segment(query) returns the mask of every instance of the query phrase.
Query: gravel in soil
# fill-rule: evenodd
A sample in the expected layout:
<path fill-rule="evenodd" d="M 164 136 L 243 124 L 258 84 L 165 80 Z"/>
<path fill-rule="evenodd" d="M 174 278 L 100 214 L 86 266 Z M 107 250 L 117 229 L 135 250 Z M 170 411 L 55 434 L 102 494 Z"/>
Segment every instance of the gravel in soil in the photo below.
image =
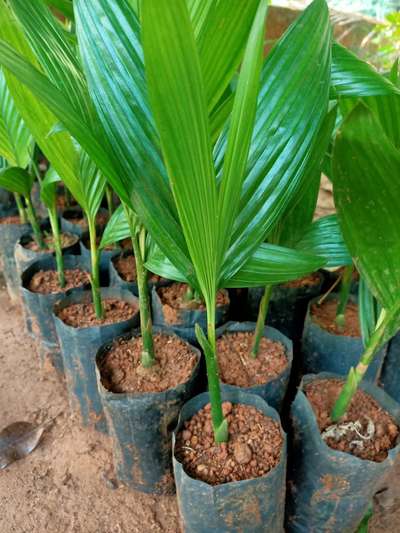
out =
<path fill-rule="evenodd" d="M 320 275 L 317 273 L 313 273 L 298 279 L 287 282 L 281 285 L 282 287 L 295 289 L 296 288 L 306 288 L 315 286 L 319 284 L 321 280 Z"/>
<path fill-rule="evenodd" d="M 285 352 L 285 348 L 282 343 L 263 337 L 260 342 L 259 352 L 256 358 L 251 356 L 251 352 L 254 336 L 254 332 L 239 332 L 231 333 L 229 332 L 220 337 L 217 341 L 217 350 L 221 382 L 242 387 L 249 387 L 263 384 L 275 378 L 281 374 L 286 367 L 288 363 Z"/>
<path fill-rule="evenodd" d="M 0 276 L 0 359 L 1 363 L 0 384 L 0 428 L 19 420 L 24 420 L 39 424 L 53 420 L 38 448 L 26 458 L 16 462 L 0 473 L 0 499 L 1 503 L 0 524 L 0 533 L 177 533 L 181 531 L 175 496 L 154 496 L 131 490 L 117 482 L 113 467 L 111 437 L 81 426 L 76 416 L 70 413 L 65 383 L 54 371 L 41 369 L 34 345 L 30 338 L 22 334 L 24 325 L 20 307 L 11 305 Z M 398 533 L 400 529 L 400 456 L 379 488 L 380 492 L 374 499 L 374 514 L 369 525 L 369 533 Z M 103 512 L 106 501 L 107 513 Z"/>
<path fill-rule="evenodd" d="M 41 249 L 38 245 L 33 239 L 23 244 L 23 248 L 36 252 L 46 253 L 54 252 L 53 235 L 46 235 L 43 239 L 46 245 L 46 249 Z M 67 233 L 62 233 L 60 237 L 61 239 L 61 246 L 63 249 L 73 245 L 80 240 L 78 236 Z"/>
<path fill-rule="evenodd" d="M 6 216 L 8 217 L 4 217 L 0 218 L 0 224 L 21 224 L 19 216 Z"/>
<path fill-rule="evenodd" d="M 123 254 L 116 257 L 112 259 L 115 268 L 122 279 L 127 282 L 132 282 L 136 281 L 137 277 L 136 264 L 133 254 L 129 254 L 127 255 Z M 149 272 L 148 279 L 150 282 L 155 283 L 159 282 L 162 278 L 155 274 Z"/>
<path fill-rule="evenodd" d="M 229 439 L 227 443 L 216 445 L 214 441 L 211 419 L 210 404 L 208 404 L 189 420 L 184 423 L 184 427 L 177 435 L 175 451 L 176 458 L 180 461 L 188 475 L 212 485 L 255 478 L 265 475 L 278 464 L 280 460 L 283 437 L 278 423 L 251 406 L 223 402 L 223 410 L 229 426 Z"/>
<path fill-rule="evenodd" d="M 320 304 L 316 303 L 311 306 L 311 314 L 313 321 L 317 323 L 323 329 L 333 334 L 352 337 L 360 337 L 361 335 L 358 312 L 358 305 L 352 302 L 348 302 L 345 312 L 345 324 L 344 328 L 340 328 L 335 321 L 338 302 L 335 300 L 326 300 Z"/>
<path fill-rule="evenodd" d="M 113 343 L 112 348 L 108 351 L 101 364 L 100 369 L 103 386 L 108 390 L 117 393 L 156 393 L 171 389 L 189 380 L 197 361 L 196 355 L 187 343 L 175 336 L 170 336 L 163 334 L 155 334 L 154 343 L 156 363 L 150 368 L 143 368 L 140 362 L 143 345 L 141 337 L 133 337 L 129 339 L 119 339 Z"/>
<path fill-rule="evenodd" d="M 334 425 L 330 417 L 330 413 L 343 385 L 343 381 L 334 379 L 322 379 L 308 384 L 305 388 L 305 393 L 314 411 L 321 434 L 327 445 L 336 450 L 349 453 L 363 459 L 378 462 L 384 461 L 387 457 L 388 451 L 396 445 L 399 434 L 399 428 L 393 418 L 369 395 L 360 389 L 353 398 L 349 408 L 341 420 Z"/>
<path fill-rule="evenodd" d="M 57 315 L 64 323 L 70 326 L 80 328 L 99 326 L 111 324 L 124 321 L 129 319 L 138 311 L 137 307 L 125 301 L 113 298 L 107 298 L 103 300 L 104 315 L 104 319 L 97 319 L 93 303 L 80 303 L 72 304 L 60 310 Z"/>
<path fill-rule="evenodd" d="M 62 293 L 74 288 L 77 288 L 90 282 L 88 273 L 78 269 L 67 269 L 64 271 L 65 279 L 65 285 L 62 289 L 59 284 L 59 279 L 58 272 L 49 270 L 47 271 L 39 271 L 33 275 L 28 285 L 28 289 L 32 292 L 43 294 L 47 294 Z"/>

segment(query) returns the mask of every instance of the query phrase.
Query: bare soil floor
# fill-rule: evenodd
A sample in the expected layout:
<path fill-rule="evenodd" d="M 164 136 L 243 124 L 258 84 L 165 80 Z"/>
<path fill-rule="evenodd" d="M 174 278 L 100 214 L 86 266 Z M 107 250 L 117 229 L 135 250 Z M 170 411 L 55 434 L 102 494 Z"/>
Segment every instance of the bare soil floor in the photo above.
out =
<path fill-rule="evenodd" d="M 34 344 L 25 333 L 23 321 L 19 307 L 11 305 L 5 290 L 0 287 L 0 429 L 13 422 L 23 420 L 40 424 L 52 420 L 41 444 L 31 455 L 11 465 L 0 473 L 0 533 L 137 533 L 164 532 L 173 533 L 180 532 L 175 497 L 153 497 L 129 490 L 117 483 L 113 472 L 110 442 L 108 438 L 97 433 L 80 427 L 77 419 L 70 413 L 65 387 L 52 370 L 41 372 Z M 376 532 L 394 533 L 400 531 L 400 464 L 392 473 L 387 483 L 390 489 L 380 496 L 370 530 Z"/>

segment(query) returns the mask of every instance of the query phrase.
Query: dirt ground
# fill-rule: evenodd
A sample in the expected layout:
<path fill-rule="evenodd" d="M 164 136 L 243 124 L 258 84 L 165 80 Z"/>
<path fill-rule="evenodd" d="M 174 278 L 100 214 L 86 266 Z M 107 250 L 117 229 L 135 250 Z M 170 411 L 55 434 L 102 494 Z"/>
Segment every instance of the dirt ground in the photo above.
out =
<path fill-rule="evenodd" d="M 108 438 L 95 432 L 80 428 L 75 418 L 70 414 L 65 387 L 53 372 L 41 373 L 34 344 L 24 333 L 23 323 L 19 308 L 11 305 L 3 286 L 0 291 L 0 429 L 13 422 L 22 420 L 40 423 L 52 421 L 41 444 L 31 455 L 11 465 L 0 473 L 0 533 L 137 533 L 163 532 L 174 533 L 180 531 L 176 505 L 174 497 L 154 497 L 131 491 L 116 482 L 113 472 L 110 442 Z M 391 475 L 387 483 L 391 488 L 380 497 L 370 531 L 390 533 L 400 532 L 400 466 Z"/>

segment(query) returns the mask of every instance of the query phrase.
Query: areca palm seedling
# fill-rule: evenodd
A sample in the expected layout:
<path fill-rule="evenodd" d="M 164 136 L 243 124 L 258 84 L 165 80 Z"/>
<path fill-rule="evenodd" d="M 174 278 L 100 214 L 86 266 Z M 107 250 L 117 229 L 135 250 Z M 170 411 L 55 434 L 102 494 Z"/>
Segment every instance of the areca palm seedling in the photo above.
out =
<path fill-rule="evenodd" d="M 282 211 L 304 185 L 306 170 L 320 160 L 319 133 L 327 111 L 330 80 L 335 91 L 359 93 L 366 85 L 377 91 L 390 90 L 366 65 L 358 69 L 360 62 L 338 47 L 331 48 L 329 22 L 325 2 L 316 0 L 261 66 L 265 3 L 261 3 L 242 66 L 229 128 L 224 133 L 212 155 L 212 147 L 233 104 L 233 97 L 224 98 L 227 87 L 241 60 L 243 51 L 259 2 L 233 3 L 210 4 L 202 17 L 202 2 L 192 2 L 190 12 L 191 22 L 184 2 L 144 2 L 142 11 L 143 33 L 129 1 L 102 0 L 89 4 L 79 0 L 74 3 L 78 42 L 85 72 L 101 126 L 89 121 L 73 91 L 67 93 L 55 74 L 45 75 L 6 44 L 0 42 L 0 62 L 37 95 L 94 160 L 129 210 L 151 234 L 156 252 L 148 257 L 146 264 L 158 275 L 190 283 L 205 299 L 208 315 L 208 338 L 198 332 L 206 354 L 215 438 L 223 441 L 228 434 L 221 410 L 215 347 L 215 295 L 218 287 L 241 287 L 283 282 L 301 276 L 322 264 L 320 260 L 263 242 Z M 145 82 L 141 38 L 144 46 L 148 84 L 157 130 L 152 119 Z M 82 79 L 76 70 L 64 66 L 63 72 L 68 78 L 68 85 Z M 310 41 L 309 27 L 319 27 Z M 334 66 L 330 65 L 331 49 L 335 54 Z M 259 73 L 262 66 L 261 91 L 259 87 Z M 28 8 L 39 10 L 40 2 Z M 13 8 L 22 2 L 11 0 Z M 6 40 L 15 48 L 12 36 Z M 217 31 L 223 21 L 225 31 Z M 33 15 L 23 21 L 26 27 Z M 40 19 L 35 22 L 38 29 L 42 26 Z M 34 36 L 36 27 L 27 32 Z M 160 155 L 160 143 L 165 164 Z"/>
<path fill-rule="evenodd" d="M 0 69 L 0 154 L 5 161 L 0 171 L 0 178 L 1 186 L 14 194 L 20 217 L 21 223 L 26 223 L 27 217 L 31 224 L 38 246 L 44 249 L 44 244 L 35 210 L 31 198 L 31 191 L 35 176 L 28 169 L 32 162 L 34 143 L 30 133 L 18 111 L 7 86 L 5 76 Z M 25 207 L 22 199 L 25 198 Z"/>
<path fill-rule="evenodd" d="M 334 171 L 334 194 L 344 237 L 358 269 L 382 308 L 376 327 L 369 339 L 357 366 L 350 371 L 342 391 L 332 411 L 332 417 L 336 422 L 345 413 L 358 387 L 380 346 L 394 335 L 400 324 L 400 278 L 399 259 L 400 255 L 399 214 L 397 203 L 400 192 L 398 181 L 392 178 L 400 173 L 400 159 L 398 129 L 398 113 L 393 115 L 393 108 L 400 110 L 400 94 L 378 99 L 368 99 L 356 106 L 345 120 L 339 132 L 335 143 L 333 167 Z"/>
<path fill-rule="evenodd" d="M 106 180 L 87 155 L 63 128 L 52 113 L 28 90 L 15 78 L 6 74 L 6 81 L 19 112 L 36 141 L 51 164 L 53 169 L 45 185 L 44 199 L 50 202 L 54 214 L 54 187 L 51 183 L 57 174 L 82 208 L 88 220 L 91 254 L 91 283 L 94 306 L 97 318 L 103 318 L 104 313 L 100 291 L 99 251 L 97 241 L 96 217 L 105 191 Z M 46 46 L 43 40 L 30 46 L 21 29 L 8 7 L 3 5 L 1 31 L 2 37 L 9 40 L 21 54 L 35 64 L 43 60 L 43 68 L 53 76 L 60 75 L 59 82 L 65 82 L 66 77 L 63 72 L 64 66 L 60 63 L 57 70 L 52 68 L 57 64 L 50 65 L 45 63 Z M 48 43 L 54 43 L 53 52 L 57 55 L 67 39 L 58 23 L 47 9 L 43 5 L 41 13 L 34 10 L 36 16 L 42 15 L 47 24 Z M 91 119 L 91 105 L 81 76 L 76 82 L 75 87 L 79 94 L 78 104 L 85 114 L 87 120 Z M 71 44 L 66 51 L 64 59 L 68 58 L 70 67 L 78 70 L 79 62 Z M 54 44 L 57 34 L 64 36 L 58 44 Z M 30 22 L 31 29 L 37 23 L 34 17 Z M 25 15 L 24 6 L 20 5 L 21 16 Z"/>

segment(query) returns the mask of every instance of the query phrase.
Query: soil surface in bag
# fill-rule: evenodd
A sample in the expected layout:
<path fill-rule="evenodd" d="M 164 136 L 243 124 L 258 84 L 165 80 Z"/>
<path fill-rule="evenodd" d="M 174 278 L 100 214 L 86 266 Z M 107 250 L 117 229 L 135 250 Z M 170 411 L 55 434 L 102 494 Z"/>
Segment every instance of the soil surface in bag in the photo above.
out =
<path fill-rule="evenodd" d="M 26 249 L 36 252 L 49 253 L 54 251 L 53 239 L 53 235 L 48 235 L 43 238 L 46 248 L 40 248 L 34 239 L 31 240 L 21 245 Z M 66 248 L 71 246 L 76 243 L 79 239 L 79 237 L 75 235 L 68 233 L 63 233 L 60 235 L 61 243 L 61 247 Z"/>
<path fill-rule="evenodd" d="M 279 463 L 283 439 L 278 423 L 251 406 L 223 402 L 223 411 L 229 426 L 229 439 L 227 443 L 215 444 L 211 420 L 211 407 L 209 403 L 189 420 L 184 423 L 184 429 L 178 433 L 175 448 L 175 456 L 189 476 L 212 485 L 255 478 L 265 475 Z"/>
<path fill-rule="evenodd" d="M 295 289 L 296 288 L 311 287 L 319 284 L 321 280 L 320 275 L 317 273 L 313 273 L 308 275 L 301 278 L 284 283 L 279 286 L 286 288 L 291 288 Z"/>
<path fill-rule="evenodd" d="M 62 289 L 59 284 L 59 277 L 57 271 L 51 270 L 40 271 L 34 274 L 29 282 L 28 289 L 32 292 L 43 294 L 47 294 L 62 293 L 74 288 L 77 288 L 89 283 L 89 273 L 81 270 L 77 268 L 78 269 L 67 269 L 64 271 L 65 281 L 65 285 Z"/>
<path fill-rule="evenodd" d="M 185 283 L 174 283 L 166 287 L 162 287 L 157 290 L 157 292 L 161 300 L 164 315 L 166 323 L 171 324 L 175 324 L 178 319 L 177 310 L 199 310 L 206 311 L 205 303 L 197 300 L 185 300 L 185 297 L 188 287 Z M 229 302 L 229 298 L 227 292 L 223 291 L 218 291 L 216 301 L 217 307 L 227 305 Z"/>
<path fill-rule="evenodd" d="M 217 340 L 217 350 L 221 381 L 228 384 L 243 387 L 250 387 L 263 384 L 280 375 L 286 367 L 288 363 L 285 353 L 285 348 L 281 342 L 276 341 L 263 337 L 260 342 L 259 351 L 256 358 L 251 357 L 251 351 L 254 338 L 254 332 L 239 332 L 235 333 L 226 333 Z"/>
<path fill-rule="evenodd" d="M 31 455 L 0 472 L 0 494 L 1 500 L 0 529 L 1 533 L 27 532 L 32 533 L 65 533 L 74 529 L 78 533 L 176 533 L 181 531 L 175 496 L 156 496 L 133 491 L 117 481 L 114 471 L 111 438 L 87 427 L 83 432 L 76 415 L 71 415 L 64 381 L 53 371 L 42 372 L 35 353 L 35 347 L 32 339 L 20 334 L 24 326 L 20 306 L 12 306 L 3 285 L 0 289 L 0 355 L 2 364 L 0 376 L 0 405 L 7 407 L 2 410 L 2 427 L 19 420 L 29 421 L 38 425 L 51 422 L 47 428 L 42 442 Z M 387 489 L 374 499 L 374 514 L 369 525 L 369 533 L 398 533 L 400 529 L 400 462 L 396 462 L 385 482 Z M 107 501 L 107 513 L 103 503 Z"/>
<path fill-rule="evenodd" d="M 4 217 L 0 218 L 0 224 L 20 224 L 20 217 L 18 216 L 6 216 L 8 217 Z"/>
<path fill-rule="evenodd" d="M 347 304 L 345 312 L 345 325 L 343 329 L 339 328 L 335 321 L 338 302 L 335 300 L 325 300 L 320 306 L 316 303 L 311 306 L 311 314 L 313 321 L 325 330 L 333 334 L 352 337 L 361 337 L 361 332 L 359 323 L 358 308 L 358 304 L 351 302 Z"/>
<path fill-rule="evenodd" d="M 341 420 L 334 425 L 330 418 L 330 412 L 343 386 L 343 381 L 322 379 L 308 384 L 305 388 L 305 393 L 314 411 L 323 440 L 333 449 L 352 454 L 362 459 L 378 462 L 384 461 L 388 454 L 388 450 L 396 446 L 399 433 L 399 428 L 394 420 L 373 398 L 363 391 L 358 390 L 352 401 L 348 410 Z"/>
<path fill-rule="evenodd" d="M 97 319 L 93 303 L 78 303 L 70 305 L 60 310 L 57 315 L 64 323 L 70 326 L 78 328 L 92 327 L 97 326 L 111 324 L 125 321 L 134 315 L 138 309 L 131 304 L 125 301 L 113 298 L 103 299 L 104 319 Z"/>
<path fill-rule="evenodd" d="M 88 227 L 88 223 L 86 218 L 83 213 L 78 210 L 71 209 L 73 210 L 65 210 L 61 217 L 73 224 L 79 225 L 80 227 L 84 229 Z M 108 213 L 104 212 L 99 212 L 96 217 L 96 225 L 103 226 L 107 223 L 108 219 Z"/>
<path fill-rule="evenodd" d="M 137 277 L 136 269 L 136 265 L 134 257 L 132 253 L 125 255 L 119 255 L 112 259 L 113 264 L 118 273 L 123 280 L 127 282 L 132 282 L 136 281 Z M 157 283 L 164 278 L 150 272 L 148 274 L 148 281 L 153 283 Z"/>
<path fill-rule="evenodd" d="M 180 384 L 188 381 L 197 362 L 196 355 L 187 343 L 176 337 L 163 334 L 157 334 L 153 336 L 156 362 L 151 368 L 143 368 L 140 361 L 143 346 L 141 337 L 134 337 L 130 339 L 118 339 L 107 353 L 101 364 L 100 371 L 103 386 L 108 390 L 115 393 L 156 393 L 175 388 Z"/>

